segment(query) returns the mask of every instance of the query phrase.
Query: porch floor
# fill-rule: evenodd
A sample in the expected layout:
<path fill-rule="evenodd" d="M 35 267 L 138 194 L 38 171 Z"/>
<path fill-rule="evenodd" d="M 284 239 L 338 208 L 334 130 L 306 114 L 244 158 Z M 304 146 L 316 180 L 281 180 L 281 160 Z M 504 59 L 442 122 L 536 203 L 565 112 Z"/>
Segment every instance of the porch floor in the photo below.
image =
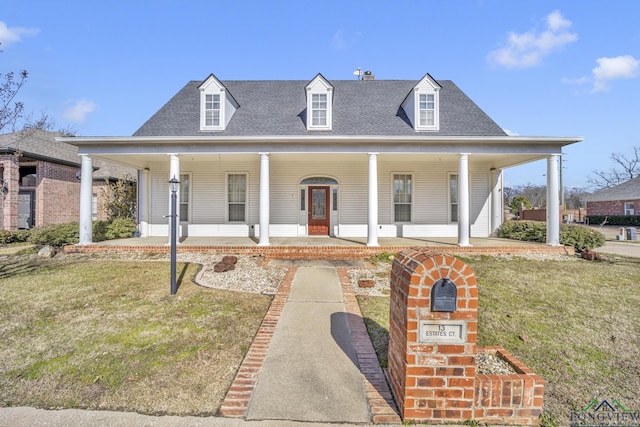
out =
<path fill-rule="evenodd" d="M 359 247 L 366 247 L 367 237 L 344 238 L 324 236 L 303 236 L 299 237 L 270 237 L 270 247 L 285 247 L 289 246 L 298 247 L 320 246 Z M 193 246 L 206 247 L 218 247 L 222 246 L 233 247 L 245 247 L 258 246 L 258 239 L 250 237 L 190 237 L 180 238 L 179 247 Z M 417 246 L 442 247 L 458 247 L 456 237 L 419 238 L 382 237 L 378 239 L 379 247 L 413 247 Z M 120 239 L 93 243 L 97 246 L 157 246 L 168 245 L 168 238 L 163 236 L 147 237 Z M 507 239 L 495 238 L 470 238 L 471 247 L 534 247 L 547 246 L 539 243 L 525 242 Z"/>

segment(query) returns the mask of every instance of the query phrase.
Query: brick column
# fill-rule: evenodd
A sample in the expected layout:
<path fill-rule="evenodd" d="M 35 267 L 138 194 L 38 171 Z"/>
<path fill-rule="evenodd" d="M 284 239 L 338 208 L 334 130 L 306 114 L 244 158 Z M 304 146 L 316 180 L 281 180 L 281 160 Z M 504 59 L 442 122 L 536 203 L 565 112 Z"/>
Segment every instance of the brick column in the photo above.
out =
<path fill-rule="evenodd" d="M 11 155 L 0 157 L 0 162 L 3 168 L 3 174 L 2 178 L 7 189 L 6 193 L 2 193 L 2 208 L 3 220 L 2 229 L 7 230 L 18 230 L 18 218 L 19 170 L 18 157 Z"/>
<path fill-rule="evenodd" d="M 473 418 L 478 291 L 475 275 L 467 265 L 452 256 L 430 251 L 425 248 L 413 248 L 400 253 L 393 264 L 391 275 L 389 361 L 388 367 L 391 386 L 403 420 L 438 422 L 458 422 Z M 456 287 L 455 311 L 433 311 L 431 298 L 432 287 L 443 283 L 440 279 L 449 279 Z"/>

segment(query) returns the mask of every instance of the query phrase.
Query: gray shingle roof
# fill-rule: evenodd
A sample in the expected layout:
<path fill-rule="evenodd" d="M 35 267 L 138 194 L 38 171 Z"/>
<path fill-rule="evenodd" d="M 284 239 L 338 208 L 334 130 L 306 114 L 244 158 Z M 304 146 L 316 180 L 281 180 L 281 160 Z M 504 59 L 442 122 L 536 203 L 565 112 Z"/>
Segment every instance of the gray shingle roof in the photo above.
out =
<path fill-rule="evenodd" d="M 305 123 L 306 110 L 305 87 L 309 81 L 272 80 L 268 81 L 221 81 L 240 105 L 225 130 L 220 132 L 200 132 L 200 94 L 198 87 L 202 81 L 191 81 L 185 86 L 141 127 L 135 132 L 133 136 L 195 136 L 199 135 L 246 136 L 319 134 L 319 131 L 307 131 Z M 333 129 L 322 133 L 332 135 L 417 135 L 401 107 L 401 103 L 414 87 L 418 81 L 396 80 L 339 80 L 330 82 L 334 85 L 333 120 Z M 440 94 L 440 130 L 436 132 L 422 132 L 418 134 L 442 136 L 506 136 L 504 131 L 451 81 L 437 81 L 442 87 Z"/>
<path fill-rule="evenodd" d="M 625 200 L 640 200 L 640 177 L 637 177 L 616 186 L 598 191 L 585 197 L 585 201 L 591 202 Z"/>
<path fill-rule="evenodd" d="M 33 158 L 80 168 L 81 166 L 81 160 L 78 154 L 78 147 L 62 142 L 56 141 L 56 137 L 62 136 L 61 133 L 38 130 L 31 130 L 27 131 L 5 134 L 0 134 L 0 153 L 10 153 L 21 152 L 24 158 Z M 118 179 L 131 177 L 135 180 L 137 173 L 135 169 L 111 162 L 94 158 L 93 163 L 94 168 L 93 179 L 100 179 L 113 178 Z"/>

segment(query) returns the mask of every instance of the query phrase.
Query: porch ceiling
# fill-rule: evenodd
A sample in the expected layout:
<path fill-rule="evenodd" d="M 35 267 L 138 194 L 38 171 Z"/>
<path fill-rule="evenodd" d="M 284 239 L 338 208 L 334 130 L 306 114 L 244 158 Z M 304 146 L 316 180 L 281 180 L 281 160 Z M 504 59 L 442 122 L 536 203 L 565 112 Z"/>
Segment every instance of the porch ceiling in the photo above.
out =
<path fill-rule="evenodd" d="M 497 169 L 504 169 L 544 159 L 548 156 L 548 154 L 526 153 L 524 154 L 473 154 L 469 156 L 470 165 L 479 162 L 488 164 Z M 139 169 L 149 168 L 151 164 L 165 163 L 169 165 L 169 156 L 165 154 L 92 154 L 92 158 L 102 159 Z M 221 156 L 233 156 L 242 159 L 258 161 L 258 153 L 248 154 L 198 153 L 200 154 L 181 154 L 180 158 L 182 162 L 195 163 L 208 163 L 216 161 Z M 430 154 L 420 153 L 379 153 L 379 159 L 383 161 L 387 157 L 401 158 L 407 156 L 414 160 L 418 156 L 426 162 L 455 162 L 459 158 L 459 154 L 444 154 L 434 153 Z M 286 153 L 273 153 L 279 157 L 285 157 L 290 156 L 298 159 L 306 156 L 315 159 L 319 156 L 362 156 L 362 161 L 367 162 L 366 154 L 350 154 Z"/>

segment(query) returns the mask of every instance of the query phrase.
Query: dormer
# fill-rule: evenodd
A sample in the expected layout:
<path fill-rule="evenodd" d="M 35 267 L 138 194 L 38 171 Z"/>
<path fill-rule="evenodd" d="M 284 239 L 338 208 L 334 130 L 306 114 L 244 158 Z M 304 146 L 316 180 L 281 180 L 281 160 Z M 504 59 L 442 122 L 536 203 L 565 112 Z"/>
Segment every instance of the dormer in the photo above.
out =
<path fill-rule="evenodd" d="M 332 124 L 333 90 L 334 86 L 320 74 L 317 74 L 315 78 L 305 86 L 306 100 L 306 109 L 307 113 L 306 120 L 307 130 L 332 130 Z"/>
<path fill-rule="evenodd" d="M 415 131 L 439 131 L 439 93 L 441 86 L 427 73 L 416 85 L 403 101 L 402 106 Z"/>
<path fill-rule="evenodd" d="M 200 131 L 223 131 L 226 127 L 239 105 L 223 84 L 211 73 L 208 78 L 197 88 L 200 90 Z"/>

